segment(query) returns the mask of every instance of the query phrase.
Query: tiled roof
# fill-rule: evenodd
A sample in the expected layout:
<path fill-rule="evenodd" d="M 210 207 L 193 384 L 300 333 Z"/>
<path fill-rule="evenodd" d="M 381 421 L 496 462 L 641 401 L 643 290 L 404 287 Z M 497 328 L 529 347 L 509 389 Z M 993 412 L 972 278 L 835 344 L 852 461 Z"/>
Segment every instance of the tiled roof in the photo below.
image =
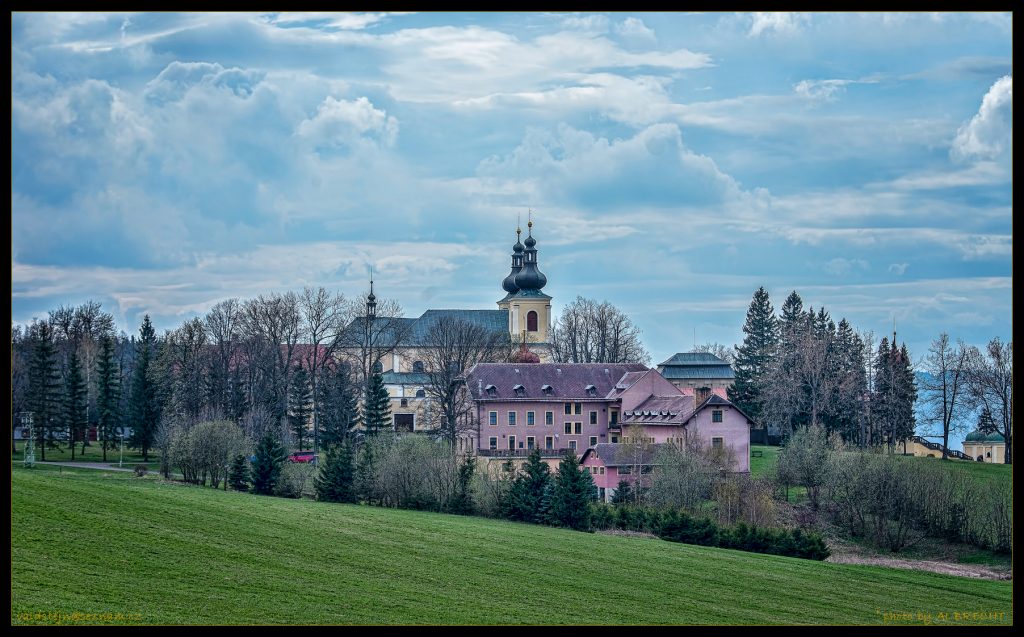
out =
<path fill-rule="evenodd" d="M 581 459 L 581 463 L 587 459 L 589 455 L 595 454 L 605 466 L 627 466 L 637 464 L 649 465 L 657 464 L 657 457 L 660 451 L 668 445 L 664 443 L 651 444 L 640 446 L 629 444 L 602 443 L 586 449 Z"/>
<path fill-rule="evenodd" d="M 661 424 L 678 426 L 685 423 L 694 412 L 694 400 L 692 396 L 676 395 L 678 396 L 651 396 L 638 406 L 631 410 L 624 410 L 622 414 L 622 425 L 634 424 L 655 425 Z"/>
<path fill-rule="evenodd" d="M 734 372 L 729 364 L 724 362 L 717 365 L 695 365 L 691 364 L 681 365 L 665 365 L 659 368 L 660 373 L 667 379 L 718 378 L 735 378 Z"/>
<path fill-rule="evenodd" d="M 503 334 L 508 334 L 508 313 L 504 310 L 467 310 L 453 309 L 451 310 L 428 310 L 417 318 L 381 319 L 389 322 L 394 328 L 388 333 L 382 334 L 378 342 L 385 347 L 392 346 L 400 333 L 404 332 L 405 336 L 398 345 L 405 346 L 426 346 L 429 333 L 435 324 L 441 321 L 464 321 Z M 346 333 L 351 331 L 356 334 L 350 341 L 359 342 L 358 331 L 366 320 L 366 317 L 358 317 L 346 329 Z"/>
<path fill-rule="evenodd" d="M 467 385 L 474 399 L 484 399 L 583 400 L 603 399 L 612 391 L 616 383 L 628 372 L 645 372 L 647 368 L 640 364 L 571 363 L 521 364 L 513 363 L 482 363 L 473 367 L 467 375 Z M 513 388 L 517 385 L 523 385 L 522 395 L 517 395 Z M 542 391 L 542 385 L 551 385 L 551 393 L 547 394 Z M 494 385 L 494 395 L 489 395 L 485 388 L 489 385 Z M 594 392 L 588 394 L 586 387 L 594 385 Z"/>
<path fill-rule="evenodd" d="M 677 353 L 667 360 L 659 364 L 659 366 L 668 365 L 703 365 L 728 364 L 727 362 L 718 357 L 713 354 L 705 352 L 688 352 L 684 353 Z"/>

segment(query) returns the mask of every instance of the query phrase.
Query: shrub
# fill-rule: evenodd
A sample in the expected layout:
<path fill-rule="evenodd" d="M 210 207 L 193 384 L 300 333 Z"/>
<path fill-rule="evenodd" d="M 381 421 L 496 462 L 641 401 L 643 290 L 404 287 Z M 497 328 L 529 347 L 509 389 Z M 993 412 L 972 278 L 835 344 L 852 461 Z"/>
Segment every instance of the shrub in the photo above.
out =
<path fill-rule="evenodd" d="M 283 466 L 273 492 L 276 496 L 288 498 L 301 498 L 305 491 L 306 486 L 315 471 L 316 467 L 310 463 L 288 463 Z"/>
<path fill-rule="evenodd" d="M 323 501 L 346 503 L 353 503 L 357 501 L 354 485 L 354 476 L 353 455 L 351 449 L 347 443 L 342 443 L 340 446 L 333 448 L 328 454 L 322 467 L 314 481 L 315 492 L 318 500 Z"/>
<path fill-rule="evenodd" d="M 239 491 L 248 491 L 250 478 L 249 461 L 244 453 L 239 453 L 234 457 L 228 477 L 229 486 L 234 490 Z"/>
<path fill-rule="evenodd" d="M 140 477 L 147 475 L 148 471 L 147 465 L 143 464 L 139 464 L 134 467 L 134 472 L 135 476 Z"/>

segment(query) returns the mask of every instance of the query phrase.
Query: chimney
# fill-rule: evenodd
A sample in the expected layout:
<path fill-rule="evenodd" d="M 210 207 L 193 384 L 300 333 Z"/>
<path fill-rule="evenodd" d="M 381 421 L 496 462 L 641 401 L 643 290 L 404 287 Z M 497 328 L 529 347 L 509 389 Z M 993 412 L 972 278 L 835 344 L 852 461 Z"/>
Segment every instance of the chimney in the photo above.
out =
<path fill-rule="evenodd" d="M 483 396 L 483 388 L 482 379 L 478 379 L 478 396 L 482 398 Z"/>

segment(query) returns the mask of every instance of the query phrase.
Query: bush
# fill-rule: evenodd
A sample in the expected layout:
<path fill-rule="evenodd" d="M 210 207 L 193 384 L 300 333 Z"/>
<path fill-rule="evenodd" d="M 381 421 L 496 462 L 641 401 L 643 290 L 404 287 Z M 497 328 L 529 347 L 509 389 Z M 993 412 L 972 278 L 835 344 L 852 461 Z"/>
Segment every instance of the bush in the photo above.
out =
<path fill-rule="evenodd" d="M 232 463 L 228 478 L 229 485 L 233 490 L 240 491 L 248 491 L 250 478 L 249 461 L 245 454 L 239 452 L 235 457 Z"/>
<path fill-rule="evenodd" d="M 134 467 L 134 472 L 135 476 L 140 477 L 147 475 L 148 471 L 147 465 L 143 464 L 139 464 Z"/>
<path fill-rule="evenodd" d="M 595 530 L 606 530 L 614 527 L 615 517 L 615 509 L 607 504 L 602 502 L 592 504 L 592 516 L 591 514 L 592 525 Z"/>
<path fill-rule="evenodd" d="M 177 467 L 181 473 L 184 481 L 196 484 L 205 485 L 208 478 L 213 488 L 218 488 L 221 481 L 227 478 L 229 460 L 243 447 L 244 439 L 241 429 L 234 423 L 222 420 L 202 422 L 188 429 L 180 428 L 173 432 L 169 451 L 171 458 L 171 465 Z"/>
<path fill-rule="evenodd" d="M 282 469 L 273 492 L 277 497 L 294 498 L 301 498 L 305 491 L 306 486 L 315 471 L 315 466 L 310 463 L 287 463 Z"/>

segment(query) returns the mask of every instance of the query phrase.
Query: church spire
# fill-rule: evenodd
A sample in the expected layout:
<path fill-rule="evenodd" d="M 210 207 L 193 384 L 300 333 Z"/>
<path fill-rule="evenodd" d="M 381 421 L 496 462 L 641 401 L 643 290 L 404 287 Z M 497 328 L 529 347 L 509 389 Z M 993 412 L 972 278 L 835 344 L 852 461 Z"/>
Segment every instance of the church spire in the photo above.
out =
<path fill-rule="evenodd" d="M 509 294 L 513 294 L 518 293 L 519 289 L 515 282 L 516 277 L 522 269 L 523 263 L 523 255 L 524 247 L 520 240 L 521 230 L 517 221 L 517 226 L 516 230 L 517 240 L 513 247 L 513 251 L 511 261 L 511 270 L 510 274 L 506 276 L 502 283 L 502 288 Z"/>
<path fill-rule="evenodd" d="M 532 235 L 532 209 L 528 218 L 528 236 L 524 242 L 525 252 L 522 269 L 515 277 L 515 284 L 522 292 L 539 291 L 547 284 L 547 278 L 538 268 L 536 240 Z"/>
<path fill-rule="evenodd" d="M 370 271 L 370 291 L 367 297 L 366 306 L 366 316 L 371 319 L 375 318 L 376 312 L 376 298 L 373 291 L 373 286 L 372 265 Z"/>

